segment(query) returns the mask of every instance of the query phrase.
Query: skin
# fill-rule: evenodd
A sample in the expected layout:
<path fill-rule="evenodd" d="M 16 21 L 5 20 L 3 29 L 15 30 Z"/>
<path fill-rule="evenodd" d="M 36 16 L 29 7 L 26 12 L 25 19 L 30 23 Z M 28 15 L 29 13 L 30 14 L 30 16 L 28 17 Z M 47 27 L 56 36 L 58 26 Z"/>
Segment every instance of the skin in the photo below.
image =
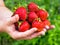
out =
<path fill-rule="evenodd" d="M 45 28 L 44 27 L 43 31 L 39 32 L 35 32 L 39 29 L 35 28 L 31 28 L 31 29 L 24 32 L 20 32 L 16 31 L 14 24 L 16 22 L 18 22 L 19 18 L 17 14 L 15 16 L 11 17 L 13 14 L 14 13 L 10 11 L 4 4 L 3 0 L 0 0 L 0 32 L 5 32 L 10 35 L 13 39 L 20 40 L 25 40 L 34 38 L 42 35 L 45 34 L 46 30 L 49 30 Z M 52 25 L 48 28 L 50 29 L 54 28 L 54 25 Z M 44 31 L 44 29 L 45 29 L 45 30 Z"/>

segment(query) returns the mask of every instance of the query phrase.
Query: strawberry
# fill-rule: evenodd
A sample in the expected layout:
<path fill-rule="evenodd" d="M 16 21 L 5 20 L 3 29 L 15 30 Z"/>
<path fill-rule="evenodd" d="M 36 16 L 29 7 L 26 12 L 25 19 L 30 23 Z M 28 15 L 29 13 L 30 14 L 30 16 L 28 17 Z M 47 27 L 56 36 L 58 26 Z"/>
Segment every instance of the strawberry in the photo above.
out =
<path fill-rule="evenodd" d="M 39 18 L 38 17 L 35 12 L 30 12 L 28 15 L 28 20 L 31 24 L 35 19 Z"/>
<path fill-rule="evenodd" d="M 44 24 L 43 23 L 38 21 L 39 20 L 35 20 L 34 22 L 33 20 L 32 27 L 35 27 L 39 30 L 37 31 L 42 31 L 44 26 Z"/>
<path fill-rule="evenodd" d="M 26 20 L 27 16 L 27 12 L 25 8 L 24 7 L 20 7 L 18 8 L 17 8 L 14 14 L 14 15 L 17 14 L 18 14 L 19 18 L 19 20 L 24 20 L 22 21 Z"/>
<path fill-rule="evenodd" d="M 30 27 L 29 23 L 26 21 L 24 21 L 24 23 L 23 21 L 19 27 L 19 31 L 22 32 L 23 32 L 29 29 Z"/>
<path fill-rule="evenodd" d="M 45 26 L 50 26 L 51 24 L 49 20 L 44 20 L 43 22 Z"/>
<path fill-rule="evenodd" d="M 48 12 L 42 9 L 40 9 L 37 13 L 38 17 L 42 20 L 46 20 L 48 16 Z"/>
<path fill-rule="evenodd" d="M 33 2 L 32 2 L 28 4 L 28 10 L 30 11 L 34 11 L 34 12 L 38 11 L 38 7 L 37 4 L 36 4 Z"/>

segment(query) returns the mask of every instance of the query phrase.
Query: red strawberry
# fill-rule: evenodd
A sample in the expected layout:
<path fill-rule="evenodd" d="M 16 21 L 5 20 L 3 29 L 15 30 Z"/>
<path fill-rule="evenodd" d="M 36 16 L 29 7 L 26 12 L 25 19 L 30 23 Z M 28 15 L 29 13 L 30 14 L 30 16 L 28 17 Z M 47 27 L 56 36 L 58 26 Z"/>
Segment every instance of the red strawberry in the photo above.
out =
<path fill-rule="evenodd" d="M 26 21 L 22 22 L 22 23 L 19 28 L 19 31 L 23 32 L 29 29 L 30 27 L 29 23 Z"/>
<path fill-rule="evenodd" d="M 38 7 L 37 4 L 33 3 L 35 2 L 30 2 L 32 3 L 28 4 L 28 10 L 30 11 L 34 11 L 34 12 L 38 11 Z"/>
<path fill-rule="evenodd" d="M 41 20 L 46 20 L 48 16 L 48 12 L 42 9 L 41 9 L 37 12 L 38 18 L 39 16 Z"/>
<path fill-rule="evenodd" d="M 17 8 L 17 9 L 14 14 L 18 14 L 19 18 L 19 20 L 25 20 L 27 17 L 27 12 L 25 8 L 24 7 L 21 7 Z"/>
<path fill-rule="evenodd" d="M 46 26 L 50 26 L 51 24 L 49 20 L 45 20 L 44 22 L 43 20 L 44 25 Z"/>
<path fill-rule="evenodd" d="M 38 28 L 38 31 L 42 31 L 44 27 L 44 24 L 43 23 L 38 21 L 39 20 L 35 20 L 32 24 L 32 27 L 34 27 Z"/>
<path fill-rule="evenodd" d="M 28 20 L 30 23 L 34 21 L 34 20 L 38 18 L 38 17 L 35 12 L 30 12 L 28 15 Z"/>

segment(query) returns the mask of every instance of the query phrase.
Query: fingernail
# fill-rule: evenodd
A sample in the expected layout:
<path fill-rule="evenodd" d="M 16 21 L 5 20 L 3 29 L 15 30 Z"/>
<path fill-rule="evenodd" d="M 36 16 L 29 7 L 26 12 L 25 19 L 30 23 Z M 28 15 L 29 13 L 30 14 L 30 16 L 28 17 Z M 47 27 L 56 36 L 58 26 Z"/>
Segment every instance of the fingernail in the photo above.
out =
<path fill-rule="evenodd" d="M 47 31 L 44 27 L 43 31 L 46 32 Z"/>
<path fill-rule="evenodd" d="M 49 13 L 48 16 L 49 18 Z"/>
<path fill-rule="evenodd" d="M 40 34 L 45 35 L 45 32 L 43 31 L 40 32 L 42 33 Z"/>
<path fill-rule="evenodd" d="M 47 25 L 44 27 L 47 29 L 49 29 L 49 26 Z"/>
<path fill-rule="evenodd" d="M 19 17 L 18 14 L 15 15 L 15 16 L 17 19 L 18 21 Z"/>
<path fill-rule="evenodd" d="M 50 26 L 53 28 L 55 28 L 55 26 L 53 25 Z"/>

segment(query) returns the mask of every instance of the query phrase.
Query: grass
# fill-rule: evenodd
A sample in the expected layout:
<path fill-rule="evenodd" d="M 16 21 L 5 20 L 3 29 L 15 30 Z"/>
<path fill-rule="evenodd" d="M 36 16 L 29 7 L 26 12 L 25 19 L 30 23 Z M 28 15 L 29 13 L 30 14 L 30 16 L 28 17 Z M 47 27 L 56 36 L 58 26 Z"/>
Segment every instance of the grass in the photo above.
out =
<path fill-rule="evenodd" d="M 27 7 L 27 4 L 31 2 L 34 2 L 39 5 L 40 8 L 42 8 L 46 9 L 49 13 L 49 20 L 52 21 L 50 22 L 56 26 L 56 28 L 54 29 L 52 29 L 47 32 L 46 33 L 44 36 L 38 37 L 31 40 L 15 40 L 11 39 L 11 38 L 8 34 L 4 33 L 0 33 L 0 44 L 3 45 L 60 45 L 60 0 L 5 0 L 5 3 L 8 8 L 12 11 L 14 12 L 14 9 L 17 7 L 22 6 Z"/>

